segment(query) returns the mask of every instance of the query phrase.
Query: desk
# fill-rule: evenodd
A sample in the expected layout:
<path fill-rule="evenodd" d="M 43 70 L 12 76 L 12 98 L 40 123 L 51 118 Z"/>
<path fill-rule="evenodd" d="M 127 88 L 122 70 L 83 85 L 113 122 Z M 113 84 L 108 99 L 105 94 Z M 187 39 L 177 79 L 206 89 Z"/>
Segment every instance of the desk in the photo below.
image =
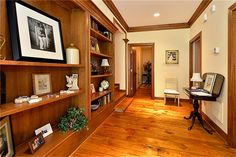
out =
<path fill-rule="evenodd" d="M 195 101 L 193 103 L 193 109 L 195 110 L 191 111 L 191 112 L 189 117 L 183 117 L 186 119 L 192 119 L 192 123 L 190 127 L 189 126 L 188 130 L 191 130 L 195 122 L 195 118 L 197 117 L 202 127 L 210 134 L 212 134 L 212 132 L 204 126 L 204 125 L 203 121 L 202 116 L 198 110 L 199 110 L 199 105 L 198 101 L 201 100 L 212 101 L 216 101 L 216 99 L 218 96 L 213 94 L 212 96 L 204 96 L 192 95 L 194 94 L 190 93 L 194 91 L 188 88 L 184 88 L 184 90 L 185 94 L 186 94 Z"/>

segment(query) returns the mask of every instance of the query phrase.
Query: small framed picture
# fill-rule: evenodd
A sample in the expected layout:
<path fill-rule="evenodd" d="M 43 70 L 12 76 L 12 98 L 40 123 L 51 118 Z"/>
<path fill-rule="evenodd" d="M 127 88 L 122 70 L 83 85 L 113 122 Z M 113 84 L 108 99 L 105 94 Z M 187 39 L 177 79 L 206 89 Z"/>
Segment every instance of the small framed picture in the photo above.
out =
<path fill-rule="evenodd" d="M 42 133 L 38 133 L 40 134 L 36 135 L 36 137 L 34 137 L 29 143 L 28 141 L 28 145 L 32 154 L 38 150 L 45 142 L 44 138 L 43 137 Z"/>
<path fill-rule="evenodd" d="M 33 86 L 34 94 L 37 95 L 42 95 L 47 94 L 52 92 L 51 85 L 51 75 L 49 74 L 34 74 L 32 75 L 33 79 Z"/>
<path fill-rule="evenodd" d="M 179 51 L 177 50 L 166 50 L 165 56 L 165 60 L 166 64 L 178 64 L 179 62 Z"/>
<path fill-rule="evenodd" d="M 209 91 L 207 92 L 212 93 L 215 82 L 216 74 L 207 74 L 206 79 L 204 85 L 204 90 Z"/>
<path fill-rule="evenodd" d="M 96 92 L 94 84 L 91 84 L 90 86 L 91 92 L 92 94 Z"/>
<path fill-rule="evenodd" d="M 0 121 L 0 156 L 3 157 L 9 157 L 14 155 L 14 150 L 12 137 L 11 132 L 11 128 L 10 123 L 9 116 L 8 116 L 4 118 Z"/>

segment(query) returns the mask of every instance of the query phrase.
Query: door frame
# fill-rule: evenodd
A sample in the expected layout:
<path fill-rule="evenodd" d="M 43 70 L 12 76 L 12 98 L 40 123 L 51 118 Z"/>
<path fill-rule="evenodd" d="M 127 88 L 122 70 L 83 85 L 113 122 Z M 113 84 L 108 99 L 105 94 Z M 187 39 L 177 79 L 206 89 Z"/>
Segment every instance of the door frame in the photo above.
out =
<path fill-rule="evenodd" d="M 200 40 L 200 55 L 199 57 L 201 61 L 200 64 L 200 75 L 202 75 L 202 32 L 200 32 L 192 38 L 189 42 L 189 87 L 193 86 L 192 85 L 192 82 L 190 80 L 192 76 L 193 72 L 192 68 L 193 66 L 193 43 L 199 40 Z"/>
<path fill-rule="evenodd" d="M 236 72 L 235 74 L 236 68 L 235 70 L 236 66 L 235 67 L 236 61 L 235 56 L 236 56 L 233 51 L 235 51 L 236 49 L 236 47 L 234 46 L 233 46 L 236 39 L 234 39 L 234 37 L 236 33 L 236 29 L 233 29 L 233 12 L 236 12 L 236 3 L 234 3 L 228 10 L 228 138 L 227 140 L 229 144 L 233 147 L 236 147 L 236 125 L 233 123 L 236 123 L 236 102 L 235 104 L 236 98 L 234 97 L 236 92 L 236 91 L 234 87 L 236 87 L 235 81 L 234 81 L 236 78 L 235 79 Z"/>
<path fill-rule="evenodd" d="M 152 79 L 151 83 L 152 81 L 151 87 L 152 85 L 151 92 L 151 98 L 154 99 L 154 89 L 155 81 L 154 70 L 155 72 L 154 67 L 155 69 L 154 64 L 154 57 L 155 47 L 155 43 L 129 43 L 128 46 L 128 64 L 127 68 L 128 72 L 128 93 L 132 92 L 131 91 L 130 70 L 130 55 L 132 47 L 138 47 L 147 46 L 151 46 L 152 48 Z"/>

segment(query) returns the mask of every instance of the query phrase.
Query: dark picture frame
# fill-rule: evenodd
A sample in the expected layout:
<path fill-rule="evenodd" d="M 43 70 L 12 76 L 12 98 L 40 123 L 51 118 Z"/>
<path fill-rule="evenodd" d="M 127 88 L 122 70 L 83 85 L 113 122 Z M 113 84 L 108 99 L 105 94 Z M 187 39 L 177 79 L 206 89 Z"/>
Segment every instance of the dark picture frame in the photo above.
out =
<path fill-rule="evenodd" d="M 179 50 L 166 50 L 165 56 L 165 60 L 166 64 L 179 64 Z"/>
<path fill-rule="evenodd" d="M 9 116 L 5 117 L 0 120 L 0 144 L 1 142 L 0 147 L 0 156 L 13 156 L 15 151 L 14 150 L 14 146 L 12 136 L 11 125 Z"/>
<path fill-rule="evenodd" d="M 40 133 L 34 137 L 29 143 L 28 141 L 28 144 L 30 151 L 32 154 L 38 150 L 45 142 L 44 138 L 42 134 L 43 133 Z"/>
<path fill-rule="evenodd" d="M 8 18 L 10 29 L 11 41 L 13 56 L 13 60 L 33 61 L 40 62 L 52 62 L 65 63 L 66 59 L 66 55 L 64 49 L 62 37 L 61 25 L 60 20 L 32 6 L 24 2 L 16 0 L 7 0 L 7 6 Z"/>

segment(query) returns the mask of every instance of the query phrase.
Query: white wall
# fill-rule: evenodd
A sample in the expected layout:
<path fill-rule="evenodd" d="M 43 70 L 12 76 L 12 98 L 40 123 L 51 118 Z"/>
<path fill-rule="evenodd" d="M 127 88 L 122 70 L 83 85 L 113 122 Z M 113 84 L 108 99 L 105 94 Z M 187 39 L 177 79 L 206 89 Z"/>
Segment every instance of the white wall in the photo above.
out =
<path fill-rule="evenodd" d="M 198 32 L 202 31 L 202 73 L 209 72 L 214 72 L 219 73 L 225 76 L 225 80 L 223 88 L 221 95 L 217 100 L 217 102 L 204 102 L 202 108 L 203 112 L 213 121 L 225 132 L 227 133 L 227 126 L 228 110 L 227 112 L 228 104 L 227 99 L 228 95 L 227 91 L 228 75 L 227 71 L 228 67 L 228 61 L 227 63 L 228 55 L 228 8 L 236 1 L 222 1 L 214 0 L 202 14 L 192 26 L 190 30 L 190 38 L 193 38 Z M 220 54 L 215 55 L 213 52 L 214 47 L 220 47 Z M 208 20 L 205 22 L 203 22 L 203 16 L 206 12 L 208 16 Z M 212 5 L 216 5 L 216 12 L 211 12 Z"/>
<path fill-rule="evenodd" d="M 189 67 L 189 29 L 179 29 L 177 30 L 168 30 L 158 31 L 140 32 L 128 33 L 128 39 L 130 40 L 129 43 L 155 43 L 154 54 L 154 69 L 155 67 L 154 76 L 155 82 L 154 87 L 155 91 L 154 96 L 157 97 L 163 97 L 163 91 L 165 87 L 165 78 L 171 77 L 175 77 L 178 78 L 179 84 L 179 90 L 181 94 L 181 98 L 187 98 L 187 97 L 183 92 L 182 88 L 184 87 L 188 87 Z M 171 65 L 169 65 L 165 64 L 165 51 L 168 50 L 179 50 L 179 64 Z"/>
<path fill-rule="evenodd" d="M 125 64 L 126 66 L 125 59 L 125 45 L 123 39 L 125 38 L 125 34 L 119 31 L 118 30 L 115 34 L 115 83 L 116 83 L 120 84 L 120 88 L 121 90 L 125 90 L 126 89 L 125 74 Z"/>

